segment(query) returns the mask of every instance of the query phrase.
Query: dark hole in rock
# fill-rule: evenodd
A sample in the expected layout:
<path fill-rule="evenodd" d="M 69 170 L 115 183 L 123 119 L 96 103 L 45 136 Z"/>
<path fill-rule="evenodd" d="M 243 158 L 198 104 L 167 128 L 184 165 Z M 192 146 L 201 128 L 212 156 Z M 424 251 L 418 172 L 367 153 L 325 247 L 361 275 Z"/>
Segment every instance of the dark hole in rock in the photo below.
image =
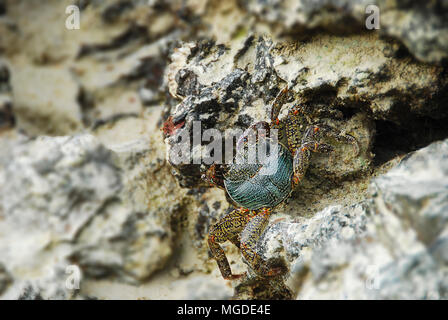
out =
<path fill-rule="evenodd" d="M 435 141 L 441 140 L 448 137 L 448 117 L 440 119 L 434 119 L 422 116 L 415 116 L 398 124 L 394 122 L 386 120 L 376 120 L 376 132 L 375 141 L 373 146 L 374 160 L 374 165 L 379 166 L 397 156 L 400 156 L 424 147 Z"/>
<path fill-rule="evenodd" d="M 16 122 L 13 112 L 13 108 L 11 103 L 7 103 L 2 106 L 0 106 L 0 130 L 4 128 L 9 128 L 14 127 L 14 126 Z"/>
<path fill-rule="evenodd" d="M 120 1 L 118 2 L 113 4 L 108 7 L 103 11 L 102 15 L 102 19 L 107 23 L 114 23 L 124 12 L 133 8 L 134 8 L 134 4 L 130 1 Z"/>
<path fill-rule="evenodd" d="M 93 117 L 92 113 L 94 109 L 95 105 L 94 100 L 91 94 L 81 87 L 78 93 L 77 97 L 77 101 L 80 107 L 82 114 L 82 119 L 83 123 L 86 127 L 91 125 L 93 121 Z"/>

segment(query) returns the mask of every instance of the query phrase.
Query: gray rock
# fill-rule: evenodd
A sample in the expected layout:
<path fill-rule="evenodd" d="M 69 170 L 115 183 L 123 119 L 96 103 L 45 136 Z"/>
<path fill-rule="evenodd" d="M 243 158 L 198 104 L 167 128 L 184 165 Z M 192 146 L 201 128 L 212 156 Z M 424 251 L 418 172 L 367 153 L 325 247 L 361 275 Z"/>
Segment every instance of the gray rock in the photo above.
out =
<path fill-rule="evenodd" d="M 321 40 L 310 40 L 299 48 L 264 37 L 252 36 L 230 42 L 226 47 L 208 42 L 187 43 L 173 55 L 167 76 L 170 93 L 181 102 L 171 110 L 167 123 L 171 129 L 164 132 L 169 154 L 177 148 L 180 137 L 193 137 L 194 121 L 201 121 L 202 130 L 213 128 L 221 130 L 240 128 L 244 129 L 251 123 L 269 118 L 269 106 L 279 89 L 289 85 L 294 100 L 312 108 L 329 107 L 330 114 L 322 117 L 325 121 L 354 135 L 360 143 L 362 152 L 359 159 L 349 159 L 346 149 L 340 148 L 330 167 L 326 157 L 314 157 L 307 177 L 289 203 L 278 209 L 286 221 L 277 222 L 275 217 L 259 243 L 258 252 L 272 263 L 284 264 L 291 272 L 286 274 L 286 284 L 298 298 L 332 298 L 351 299 L 412 297 L 422 299 L 431 296 L 437 286 L 441 288 L 437 294 L 444 295 L 439 272 L 429 281 L 430 271 L 420 280 L 405 276 L 398 278 L 400 259 L 412 260 L 414 255 L 421 255 L 422 270 L 437 270 L 439 264 L 431 265 L 424 256 L 428 254 L 426 246 L 440 234 L 446 221 L 442 215 L 426 218 L 433 206 L 445 201 L 446 195 L 437 196 L 434 202 L 429 202 L 429 195 L 436 188 L 445 189 L 444 182 L 437 182 L 428 190 L 428 198 L 421 202 L 430 207 L 427 214 L 421 212 L 420 205 L 398 201 L 401 196 L 393 192 L 393 184 L 404 184 L 399 189 L 407 194 L 418 193 L 420 169 L 410 162 L 400 165 L 409 167 L 408 178 L 402 181 L 396 177 L 380 176 L 372 186 L 383 184 L 385 195 L 380 197 L 360 195 L 364 184 L 368 185 L 372 157 L 371 150 L 375 130 L 372 118 L 379 120 L 387 119 L 399 126 L 405 126 L 422 115 L 429 117 L 444 117 L 443 91 L 447 80 L 443 73 L 443 68 L 420 64 L 407 60 L 406 64 L 386 52 L 394 43 L 366 37 L 326 37 L 330 47 L 322 47 Z M 248 268 L 248 275 L 236 289 L 236 296 L 242 298 L 252 297 L 258 291 L 258 298 L 273 297 L 289 298 L 290 294 L 280 278 L 272 282 L 261 280 Z M 171 163 L 176 170 L 175 174 L 183 188 L 201 186 L 201 169 L 197 157 L 206 151 L 206 143 L 192 147 L 193 151 L 189 156 L 190 164 Z M 330 181 L 349 181 L 355 177 L 362 181 L 352 188 L 342 189 L 327 201 L 327 191 L 335 188 Z M 311 216 L 303 217 L 302 208 L 316 208 L 316 202 L 324 202 L 332 205 Z M 423 76 L 407 78 L 405 85 L 397 72 L 397 63 L 410 72 Z M 391 278 L 404 285 L 407 293 L 399 294 L 391 288 Z M 420 230 L 417 239 L 413 232 L 404 228 L 408 223 Z M 398 214 L 391 215 L 384 208 L 399 206 Z M 341 118 L 337 113 L 351 109 L 351 117 Z M 201 217 L 211 217 L 204 205 L 199 211 Z M 428 167 L 438 171 L 442 166 L 428 161 Z M 352 70 L 344 65 L 354 61 L 357 67 Z M 422 88 L 409 94 L 409 86 Z M 424 97 L 429 89 L 438 94 Z M 439 249 L 438 260 L 443 259 L 443 250 Z M 380 205 L 381 197 L 391 205 Z M 433 179 L 435 173 L 421 173 Z M 404 106 L 409 112 L 396 112 Z M 423 152 L 433 155 L 430 147 Z M 345 45 L 352 46 L 353 50 L 347 51 Z M 399 242 L 387 243 L 389 238 Z M 418 290 L 412 290 L 412 286 L 420 286 Z M 372 49 L 377 50 L 372 60 Z M 428 100 L 435 99 L 430 107 Z M 290 101 L 284 108 L 292 107 Z"/>
<path fill-rule="evenodd" d="M 295 34 L 299 37 L 304 37 L 309 29 L 322 28 L 331 33 L 348 33 L 352 32 L 359 33 L 363 31 L 372 32 L 367 30 L 366 21 L 373 11 L 367 11 L 368 6 L 375 5 L 379 11 L 379 31 L 381 35 L 398 39 L 419 59 L 426 62 L 439 63 L 448 57 L 448 25 L 447 21 L 448 7 L 446 1 L 441 0 L 428 3 L 416 0 L 412 1 L 358 0 L 353 1 L 343 0 L 325 0 L 311 1 L 307 0 L 295 1 L 293 5 L 278 0 L 268 1 L 253 0 L 245 3 L 247 10 L 253 13 L 272 24 L 282 24 L 281 32 L 287 32 Z"/>
<path fill-rule="evenodd" d="M 404 224 L 408 224 L 416 233 L 417 239 L 427 246 L 431 245 L 448 226 L 448 141 L 434 143 L 423 149 L 409 155 L 397 166 L 384 175 L 375 179 L 373 183 L 377 194 L 375 198 L 376 206 L 382 210 L 387 210 L 391 212 Z M 384 228 L 391 238 L 394 238 L 394 230 Z"/>
<path fill-rule="evenodd" d="M 175 212 L 178 205 L 175 201 L 157 203 L 154 198 L 150 207 L 139 197 L 146 187 L 137 183 L 145 180 L 147 167 L 141 163 L 141 158 L 148 155 L 148 144 L 138 142 L 125 146 L 115 152 L 105 147 L 93 135 L 81 135 L 72 137 L 41 137 L 35 140 L 8 142 L 0 161 L 1 166 L 0 177 L 1 185 L 0 210 L 2 217 L 0 224 L 0 261 L 14 282 L 12 287 L 5 292 L 6 298 L 23 298 L 64 299 L 77 296 L 78 291 L 66 287 L 67 278 L 66 269 L 71 264 L 80 268 L 84 277 L 95 278 L 111 277 L 133 283 L 143 280 L 162 267 L 171 254 L 172 237 L 170 212 Z M 7 281 L 2 281 L 4 288 Z"/>
<path fill-rule="evenodd" d="M 79 133 L 85 128 L 95 127 L 107 123 L 112 123 L 123 117 L 135 117 L 144 110 L 144 106 L 157 106 L 164 97 L 163 73 L 167 63 L 165 57 L 175 43 L 186 35 L 191 28 L 182 22 L 183 27 L 175 28 L 177 12 L 175 8 L 145 1 L 79 1 L 75 4 L 80 8 L 81 26 L 76 30 L 65 29 L 66 9 L 70 4 L 52 0 L 48 0 L 40 4 L 16 2 L 10 4 L 6 13 L 0 21 L 0 32 L 2 36 L 0 46 L 10 67 L 14 112 L 18 128 L 30 135 L 66 135 Z M 0 117 L 3 112 L 3 98 L 0 92 Z M 38 16 L 28 16 L 32 12 L 38 12 Z M 21 5 L 29 6 L 25 11 Z M 0 90 L 3 85 L 0 78 Z"/>
<path fill-rule="evenodd" d="M 81 137 L 59 137 L 55 138 L 41 137 L 30 143 L 24 142 L 12 147 L 8 153 L 2 157 L 2 194 L 0 198 L 5 219 L 16 228 L 26 228 L 33 224 L 38 225 L 51 234 L 55 241 L 73 241 L 84 225 L 106 205 L 113 201 L 121 187 L 121 182 L 118 169 L 114 164 L 112 154 L 97 142 L 93 136 Z"/>
<path fill-rule="evenodd" d="M 179 299 L 197 300 L 223 300 L 230 299 L 233 295 L 233 289 L 224 282 L 219 280 L 215 282 L 206 276 L 197 276 L 192 279 L 187 281 L 183 281 L 179 280 L 174 282 L 172 286 L 173 290 L 177 290 L 184 293 L 183 295 L 180 295 Z"/>
<path fill-rule="evenodd" d="M 2 294 L 7 288 L 11 283 L 12 281 L 11 277 L 3 265 L 0 265 L 0 294 Z"/>

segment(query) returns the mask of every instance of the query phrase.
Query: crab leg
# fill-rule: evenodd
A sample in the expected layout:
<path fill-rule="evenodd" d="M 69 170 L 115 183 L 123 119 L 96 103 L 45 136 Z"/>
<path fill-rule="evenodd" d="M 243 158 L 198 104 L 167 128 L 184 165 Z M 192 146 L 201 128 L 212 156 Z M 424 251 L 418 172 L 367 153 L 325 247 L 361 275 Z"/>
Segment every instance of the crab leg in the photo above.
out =
<path fill-rule="evenodd" d="M 271 268 L 265 260 L 260 255 L 256 253 L 256 245 L 259 239 L 266 227 L 272 211 L 272 208 L 262 208 L 257 210 L 256 211 L 256 215 L 248 222 L 241 235 L 241 248 L 242 254 L 245 259 L 250 265 L 253 270 L 259 275 L 264 276 L 273 276 L 278 274 L 282 271 L 281 268 Z"/>
<path fill-rule="evenodd" d="M 234 279 L 239 277 L 242 275 L 232 275 L 231 269 L 228 261 L 222 248 L 219 244 L 229 240 L 238 247 L 240 247 L 239 238 L 240 240 L 240 234 L 248 222 L 253 216 L 253 212 L 243 208 L 239 208 L 234 210 L 224 217 L 214 225 L 210 229 L 208 238 L 208 242 L 212 255 L 217 262 L 219 268 L 224 279 Z"/>
<path fill-rule="evenodd" d="M 359 153 L 359 146 L 357 140 L 352 136 L 346 133 L 342 133 L 338 130 L 330 126 L 323 124 L 314 125 L 307 128 L 304 135 L 303 142 L 310 141 L 314 141 L 324 136 L 331 138 L 341 143 L 352 144 L 355 155 L 356 157 Z"/>
<path fill-rule="evenodd" d="M 288 87 L 285 87 L 278 93 L 273 102 L 271 108 L 271 113 L 270 117 L 272 125 L 273 124 L 278 124 L 278 116 L 284 103 L 286 102 L 288 95 Z"/>
<path fill-rule="evenodd" d="M 317 142 L 323 135 L 334 139 L 339 142 L 352 144 L 356 156 L 359 152 L 359 147 L 356 139 L 352 136 L 347 134 L 343 134 L 338 130 L 327 125 L 312 125 L 307 128 L 303 137 L 301 146 L 294 151 L 293 168 L 294 172 L 293 179 L 294 184 L 297 185 L 303 177 L 309 165 L 311 154 L 311 152 L 328 153 L 333 152 L 334 147 L 328 144 Z"/>
<path fill-rule="evenodd" d="M 299 184 L 309 166 L 311 154 L 311 152 L 330 153 L 335 149 L 330 145 L 321 143 L 311 142 L 305 142 L 301 147 L 297 149 L 294 155 L 293 164 L 293 169 L 294 171 L 293 176 L 293 180 L 294 186 Z"/>

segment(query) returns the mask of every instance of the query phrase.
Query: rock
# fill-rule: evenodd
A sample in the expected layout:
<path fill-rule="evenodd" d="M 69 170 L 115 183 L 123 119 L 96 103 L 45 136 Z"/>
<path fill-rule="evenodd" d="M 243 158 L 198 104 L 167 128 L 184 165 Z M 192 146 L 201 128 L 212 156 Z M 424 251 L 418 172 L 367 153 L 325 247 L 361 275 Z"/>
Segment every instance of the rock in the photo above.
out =
<path fill-rule="evenodd" d="M 376 226 L 376 200 L 363 193 L 369 181 L 367 172 L 371 169 L 371 150 L 376 132 L 373 120 L 394 122 L 398 126 L 405 126 L 423 116 L 430 118 L 444 117 L 443 91 L 447 80 L 441 67 L 424 65 L 408 60 L 400 60 L 388 54 L 386 49 L 394 46 L 393 42 L 369 36 L 351 36 L 325 36 L 327 47 L 321 45 L 322 37 L 312 38 L 298 47 L 288 42 L 276 42 L 266 37 L 251 36 L 234 40 L 225 46 L 211 42 L 187 43 L 176 51 L 166 74 L 171 95 L 182 101 L 169 112 L 164 129 L 168 152 L 168 159 L 176 170 L 175 174 L 181 186 L 189 188 L 203 186 L 200 177 L 202 170 L 200 157 L 207 153 L 207 143 L 187 144 L 192 152 L 187 154 L 186 163 L 174 163 L 171 157 L 188 138 L 195 143 L 195 121 L 200 121 L 202 132 L 210 128 L 221 130 L 227 136 L 234 133 L 228 129 L 245 129 L 251 123 L 269 118 L 269 105 L 282 87 L 289 86 L 294 100 L 311 108 L 328 106 L 332 112 L 323 118 L 330 124 L 354 135 L 361 145 L 361 156 L 350 160 L 349 151 L 341 147 L 330 166 L 326 157 L 315 156 L 305 180 L 289 202 L 278 209 L 285 222 L 276 222 L 276 217 L 259 244 L 259 252 L 272 263 L 285 265 L 291 272 L 286 274 L 286 283 L 280 278 L 271 282 L 260 279 L 249 269 L 249 275 L 235 289 L 235 296 L 243 299 L 254 297 L 262 299 L 268 297 L 289 298 L 295 296 L 299 298 L 379 298 L 378 292 L 382 292 L 383 297 L 394 297 L 386 288 L 382 291 L 375 291 L 380 280 L 377 273 L 388 265 L 394 265 L 395 257 L 382 235 L 382 227 Z M 204 235 L 203 226 L 210 226 L 202 220 L 218 219 L 224 212 L 211 210 L 212 203 L 201 206 L 196 226 Z M 415 242 L 410 246 L 407 231 L 395 230 L 390 233 L 404 239 L 408 248 L 424 250 L 423 243 Z M 403 82 L 397 71 L 398 66 L 420 74 Z M 435 291 L 424 285 L 415 297 L 424 298 L 426 293 Z M 397 219 L 388 215 L 383 225 L 390 225 Z M 422 88 L 407 95 L 409 86 Z M 356 61 L 356 69 L 346 68 L 352 61 Z M 421 230 L 435 230 L 425 223 Z M 347 44 L 355 50 L 347 52 Z M 291 100 L 284 109 L 291 107 Z M 423 97 L 434 89 L 433 94 Z M 403 105 L 408 112 L 403 114 Z"/>
<path fill-rule="evenodd" d="M 339 0 L 297 1 L 292 5 L 281 1 L 272 1 L 266 2 L 258 0 L 245 2 L 246 9 L 272 25 L 280 24 L 282 28 L 278 32 L 295 34 L 300 37 L 306 37 L 306 31 L 321 28 L 331 33 L 369 32 L 366 26 L 368 17 L 373 13 L 371 6 L 375 6 L 379 16 L 378 30 L 381 35 L 398 39 L 403 42 L 409 51 L 419 59 L 425 62 L 441 62 L 448 57 L 448 26 L 446 19 L 448 12 L 448 7 L 445 1 L 441 0 L 428 3 L 423 3 L 417 0 L 404 2 L 400 1 L 387 1 L 383 0 L 371 1 L 360 0 L 352 1 Z"/>
<path fill-rule="evenodd" d="M 193 1 L 183 5 L 177 1 L 162 5 L 155 1 L 148 4 L 137 1 L 78 1 L 81 12 L 81 26 L 78 31 L 52 27 L 60 22 L 61 12 L 65 12 L 67 4 L 51 0 L 39 9 L 45 13 L 45 24 L 23 12 L 16 2 L 8 6 L 7 17 L 0 25 L 4 34 L 2 45 L 11 62 L 13 91 L 16 98 L 17 120 L 19 127 L 34 135 L 42 133 L 52 135 L 73 133 L 102 121 L 113 121 L 117 116 L 138 114 L 147 105 L 154 105 L 164 99 L 165 84 L 162 80 L 166 63 L 165 55 L 181 40 L 197 39 L 195 32 L 201 37 L 223 39 L 223 43 L 240 39 L 242 35 L 264 32 L 270 28 L 273 40 L 281 37 L 294 40 L 303 36 L 313 42 L 303 48 L 318 47 L 310 51 L 309 61 L 300 62 L 300 55 L 296 53 L 292 62 L 287 59 L 290 48 L 270 63 L 290 71 L 285 81 L 290 82 L 290 75 L 318 86 L 329 84 L 333 87 L 339 81 L 337 88 L 342 91 L 339 96 L 346 99 L 354 95 L 343 91 L 359 89 L 360 100 L 373 101 L 372 93 L 378 97 L 373 106 L 378 114 L 399 109 L 404 105 L 417 108 L 424 104 L 426 109 L 443 110 L 439 105 L 446 97 L 446 77 L 441 79 L 442 69 L 418 68 L 414 61 L 403 60 L 403 51 L 396 42 L 378 41 L 375 31 L 365 32 L 366 8 L 369 4 L 380 7 L 380 33 L 389 38 L 396 38 L 405 44 L 409 51 L 422 61 L 440 63 L 446 58 L 447 44 L 446 5 L 440 0 L 427 5 L 413 0 L 402 4 L 398 1 L 298 1 L 292 8 L 278 1 L 265 2 L 254 0 L 239 6 L 235 1 L 207 6 L 208 1 Z M 348 74 L 331 70 L 343 54 L 353 50 L 354 55 L 340 61 L 341 67 L 359 65 Z M 311 37 L 306 34 L 322 28 L 334 36 L 324 37 L 328 46 L 320 47 L 320 37 Z M 224 12 L 231 12 L 235 23 L 229 25 Z M 407 82 L 396 78 L 400 73 L 407 73 Z M 346 40 L 340 38 L 340 30 L 350 34 Z M 37 92 L 47 92 L 46 97 L 33 98 Z M 373 86 L 372 79 L 377 89 L 367 92 L 366 87 Z M 344 83 L 352 79 L 353 84 L 345 88 Z M 373 47 L 377 50 L 371 55 L 366 54 Z M 366 61 L 358 58 L 377 57 Z M 397 93 L 397 83 L 403 87 Z M 402 94 L 412 88 L 412 94 Z M 439 111 L 430 114 L 439 117 Z M 384 61 L 383 54 L 391 58 Z M 318 66 L 330 70 L 317 70 Z M 262 71 L 256 80 L 264 76 Z M 36 12 L 33 8 L 26 12 Z M 402 63 L 393 64 L 389 60 Z M 37 81 L 42 77 L 48 80 Z"/>
<path fill-rule="evenodd" d="M 1 266 L 0 264 L 0 294 L 2 294 L 8 287 L 12 281 L 11 277 L 2 264 Z"/>
<path fill-rule="evenodd" d="M 168 87 L 172 96 L 182 100 L 170 113 L 173 128 L 179 129 L 168 133 L 167 141 L 169 152 L 178 150 L 180 137 L 193 137 L 193 121 L 201 121 L 201 131 L 209 129 L 229 130 L 223 134 L 228 139 L 234 129 L 245 129 L 251 123 L 262 120 L 268 120 L 269 107 L 280 88 L 289 87 L 296 102 L 309 108 L 329 108 L 332 115 L 323 118 L 331 124 L 355 135 L 361 144 L 363 153 L 360 161 L 341 168 L 336 176 L 340 176 L 342 171 L 362 171 L 368 168 L 371 157 L 370 150 L 375 129 L 372 120 L 394 122 L 400 127 L 409 128 L 409 132 L 418 132 L 418 124 L 423 116 L 430 122 L 446 117 L 444 92 L 448 81 L 441 67 L 418 64 L 408 59 L 399 60 L 386 54 L 386 49 L 395 46 L 391 42 L 380 40 L 372 35 L 339 37 L 325 35 L 326 47 L 321 45 L 322 38 L 312 38 L 298 48 L 291 42 L 275 42 L 269 38 L 251 36 L 233 41 L 226 45 L 205 42 L 195 45 L 188 42 L 173 55 L 173 61 L 167 70 Z M 200 184 L 199 156 L 207 154 L 205 143 L 190 146 L 195 150 L 174 166 L 178 172 L 177 176 L 182 186 L 191 187 Z M 409 76 L 404 81 L 399 70 L 404 69 Z M 409 87 L 415 88 L 410 94 Z M 333 170 L 326 167 L 327 172 Z M 284 109 L 292 106 L 288 104 Z"/>
<path fill-rule="evenodd" d="M 145 106 L 159 105 L 164 96 L 163 74 L 166 64 L 165 56 L 175 42 L 186 33 L 174 29 L 177 23 L 175 19 L 176 12 L 168 6 L 161 11 L 157 3 L 150 4 L 137 1 L 114 2 L 106 1 L 79 1 L 80 15 L 80 29 L 70 30 L 64 27 L 66 7 L 74 4 L 51 0 L 36 8 L 31 3 L 29 9 L 23 10 L 20 3 L 13 3 L 8 7 L 7 18 L 0 21 L 0 30 L 2 37 L 0 48 L 8 54 L 6 59 L 10 66 L 12 93 L 18 128 L 31 136 L 42 135 L 63 135 L 74 134 L 84 129 L 115 121 L 119 118 L 131 116 L 135 117 L 142 112 Z M 37 18 L 31 13 L 37 11 L 44 13 Z"/>
<path fill-rule="evenodd" d="M 225 282 L 217 281 L 211 281 L 208 276 L 197 276 L 192 279 L 188 281 L 181 281 L 179 280 L 173 283 L 173 289 L 178 290 L 185 293 L 179 297 L 183 299 L 190 300 L 223 300 L 230 299 L 233 295 L 233 291 L 231 287 L 226 285 Z"/>
<path fill-rule="evenodd" d="M 83 137 L 62 137 L 54 138 L 42 137 L 31 143 L 22 143 L 11 149 L 9 154 L 3 156 L 2 163 L 4 170 L 2 175 L 3 189 L 1 197 L 5 218 L 20 226 L 25 227 L 27 218 L 45 228 L 56 241 L 73 240 L 80 231 L 81 227 L 95 215 L 100 208 L 114 199 L 121 186 L 120 178 L 112 159 L 112 154 L 103 147 L 90 136 Z M 31 188 L 23 188 L 24 184 Z M 81 170 L 72 170 L 77 167 Z"/>
<path fill-rule="evenodd" d="M 66 277 L 65 268 L 70 265 L 80 266 L 84 276 L 90 278 L 116 277 L 122 281 L 134 282 L 143 280 L 162 267 L 172 253 L 172 232 L 170 222 L 180 205 L 174 199 L 167 203 L 156 199 L 165 186 L 161 185 L 155 190 L 147 189 L 146 170 L 152 167 L 156 180 L 160 170 L 164 170 L 162 160 L 153 162 L 142 163 L 143 157 L 148 157 L 148 144 L 142 141 L 127 145 L 115 152 L 105 148 L 93 135 L 80 135 L 72 137 L 41 137 L 35 140 L 27 140 L 10 143 L 1 159 L 2 168 L 0 178 L 2 187 L 0 199 L 2 218 L 0 227 L 3 246 L 0 246 L 1 262 L 14 281 L 13 287 L 6 292 L 7 296 L 30 298 L 69 298 L 76 295 L 76 291 L 68 290 L 65 286 Z M 144 197 L 146 191 L 150 196 L 150 207 Z"/>
<path fill-rule="evenodd" d="M 378 232 L 384 245 L 397 260 L 395 263 L 384 266 L 379 274 L 379 281 L 380 290 L 374 291 L 372 297 L 383 299 L 446 299 L 448 286 L 445 254 L 447 242 L 445 240 L 448 229 L 448 215 L 446 210 L 448 203 L 448 169 L 447 165 L 448 151 L 448 139 L 434 143 L 404 158 L 398 166 L 373 181 L 372 189 L 374 194 L 375 210 L 381 214 L 375 214 Z"/>
<path fill-rule="evenodd" d="M 448 213 L 445 206 L 448 202 L 448 140 L 435 143 L 404 158 L 399 165 L 391 170 L 386 174 L 377 178 L 373 182 L 377 194 L 375 198 L 376 206 L 382 211 L 389 211 L 404 225 L 413 230 L 418 240 L 426 246 L 430 246 L 446 229 L 448 225 Z M 395 231 L 392 224 L 390 228 L 386 227 L 383 231 L 388 233 L 391 239 L 395 238 Z M 389 225 L 384 223 L 385 227 Z"/>
<path fill-rule="evenodd" d="M 24 129 L 28 134 L 33 135 L 39 134 L 62 135 L 73 133 L 79 131 L 82 126 L 82 120 L 81 111 L 77 102 L 78 86 L 68 71 L 57 68 L 26 66 L 19 66 L 13 65 L 11 81 L 14 97 L 14 110 L 17 120 L 17 126 Z M 45 82 L 40 80 L 45 78 Z"/>

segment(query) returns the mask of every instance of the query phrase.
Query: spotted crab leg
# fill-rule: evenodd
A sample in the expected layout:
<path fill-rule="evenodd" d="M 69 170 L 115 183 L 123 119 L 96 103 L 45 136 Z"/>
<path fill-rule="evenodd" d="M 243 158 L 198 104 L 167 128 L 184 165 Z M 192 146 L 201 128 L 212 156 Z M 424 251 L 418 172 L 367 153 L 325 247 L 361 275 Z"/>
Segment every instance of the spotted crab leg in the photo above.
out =
<path fill-rule="evenodd" d="M 280 113 L 281 109 L 283 105 L 286 101 L 288 97 L 288 91 L 289 93 L 288 87 L 285 87 L 278 93 L 273 102 L 271 108 L 271 112 L 270 119 L 272 124 L 278 124 L 278 117 Z"/>
<path fill-rule="evenodd" d="M 256 245 L 259 239 L 266 227 L 272 211 L 270 208 L 263 208 L 256 210 L 256 215 L 248 222 L 241 235 L 241 247 L 242 255 L 256 273 L 261 276 L 274 276 L 282 272 L 282 268 L 271 268 L 269 264 L 256 252 Z"/>
<path fill-rule="evenodd" d="M 331 138 L 341 143 L 346 143 L 352 145 L 355 156 L 359 155 L 359 146 L 357 140 L 353 136 L 349 134 L 343 133 L 335 128 L 324 124 L 319 124 L 312 126 L 308 127 L 304 135 L 303 141 L 314 141 L 324 136 Z"/>
<path fill-rule="evenodd" d="M 224 217 L 214 225 L 210 229 L 208 238 L 208 242 L 212 255 L 217 262 L 219 268 L 224 279 L 228 279 L 229 280 L 241 277 L 243 275 L 232 275 L 230 266 L 223 249 L 219 244 L 229 240 L 238 247 L 240 247 L 240 235 L 242 230 L 244 229 L 248 222 L 253 216 L 253 212 L 243 208 L 239 208 L 234 210 Z"/>

